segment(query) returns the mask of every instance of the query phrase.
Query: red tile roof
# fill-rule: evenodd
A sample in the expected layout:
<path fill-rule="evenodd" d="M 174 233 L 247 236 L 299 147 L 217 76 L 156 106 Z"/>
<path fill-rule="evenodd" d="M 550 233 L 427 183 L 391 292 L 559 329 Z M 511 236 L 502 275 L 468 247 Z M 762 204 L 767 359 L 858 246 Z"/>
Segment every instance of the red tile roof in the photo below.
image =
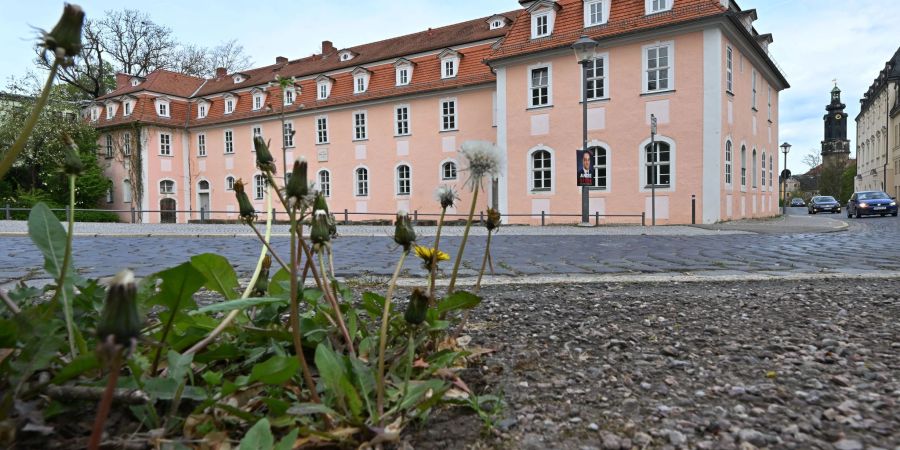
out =
<path fill-rule="evenodd" d="M 102 100 L 142 91 L 148 91 L 180 97 L 189 97 L 194 94 L 197 90 L 206 80 L 196 77 L 186 75 L 166 70 L 160 69 L 149 74 L 144 81 L 136 86 L 126 85 L 98 98 L 98 100 Z"/>

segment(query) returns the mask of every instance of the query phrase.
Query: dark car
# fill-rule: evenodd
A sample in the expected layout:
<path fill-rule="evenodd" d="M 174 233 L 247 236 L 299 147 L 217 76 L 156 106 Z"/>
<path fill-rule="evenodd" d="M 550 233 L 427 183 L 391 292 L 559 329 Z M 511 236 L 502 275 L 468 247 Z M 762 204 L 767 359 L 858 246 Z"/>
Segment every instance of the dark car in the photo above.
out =
<path fill-rule="evenodd" d="M 807 205 L 808 210 L 808 214 L 815 214 L 819 212 L 840 213 L 841 209 L 840 203 L 832 196 L 814 196 Z"/>
<path fill-rule="evenodd" d="M 802 207 L 806 206 L 806 204 L 802 198 L 793 198 L 790 202 L 790 206 L 793 207 Z"/>
<path fill-rule="evenodd" d="M 896 217 L 898 214 L 898 207 L 895 199 L 891 197 L 883 191 L 861 191 L 853 194 L 848 202 L 846 211 L 848 218 L 853 216 L 859 218 L 865 215 L 878 215 L 885 216 L 889 214 Z"/>

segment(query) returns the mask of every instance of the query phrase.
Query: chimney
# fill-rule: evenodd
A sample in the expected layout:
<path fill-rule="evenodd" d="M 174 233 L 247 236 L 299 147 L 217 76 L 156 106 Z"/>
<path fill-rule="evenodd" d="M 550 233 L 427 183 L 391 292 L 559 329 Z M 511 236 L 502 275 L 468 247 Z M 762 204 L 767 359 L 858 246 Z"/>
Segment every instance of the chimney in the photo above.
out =
<path fill-rule="evenodd" d="M 115 78 L 116 76 L 116 88 L 117 90 L 130 85 L 130 81 L 131 77 L 127 74 L 123 73 L 116 73 Z"/>
<path fill-rule="evenodd" d="M 276 60 L 276 64 L 284 64 L 288 62 L 288 58 L 281 56 L 277 56 L 275 62 Z"/>
<path fill-rule="evenodd" d="M 223 67 L 219 67 L 217 68 L 216 69 L 216 77 L 219 78 L 227 76 L 227 69 Z"/>
<path fill-rule="evenodd" d="M 324 55 L 328 55 L 336 52 L 337 51 L 332 42 L 330 41 L 322 41 L 322 54 Z"/>

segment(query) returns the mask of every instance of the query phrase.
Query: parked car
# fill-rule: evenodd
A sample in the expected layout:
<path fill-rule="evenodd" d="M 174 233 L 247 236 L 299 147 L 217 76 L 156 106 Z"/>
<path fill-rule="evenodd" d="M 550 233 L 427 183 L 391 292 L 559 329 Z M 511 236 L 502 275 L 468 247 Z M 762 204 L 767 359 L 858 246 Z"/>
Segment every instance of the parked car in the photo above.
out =
<path fill-rule="evenodd" d="M 807 205 L 808 210 L 808 214 L 815 214 L 819 212 L 840 213 L 841 209 L 840 203 L 832 196 L 814 196 Z"/>
<path fill-rule="evenodd" d="M 805 201 L 801 198 L 793 198 L 790 202 L 790 206 L 793 207 L 802 207 L 806 206 L 806 205 Z"/>
<path fill-rule="evenodd" d="M 891 197 L 883 191 L 861 191 L 853 194 L 848 202 L 846 210 L 848 218 L 854 216 L 859 219 L 864 215 L 876 215 L 885 216 L 889 214 L 896 217 L 898 214 L 898 209 L 896 199 Z"/>

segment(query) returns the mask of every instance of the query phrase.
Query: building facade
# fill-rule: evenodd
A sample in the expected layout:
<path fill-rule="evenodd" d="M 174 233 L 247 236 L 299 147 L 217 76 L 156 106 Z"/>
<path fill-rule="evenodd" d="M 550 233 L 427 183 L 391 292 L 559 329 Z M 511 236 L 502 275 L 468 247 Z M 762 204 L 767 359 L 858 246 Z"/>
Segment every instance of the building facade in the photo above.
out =
<path fill-rule="evenodd" d="M 857 126 L 857 149 L 858 173 L 855 182 L 855 190 L 882 190 L 895 197 L 900 196 L 900 48 L 888 62 L 860 101 L 861 111 L 856 118 Z"/>
<path fill-rule="evenodd" d="M 258 134 L 269 140 L 280 169 L 301 155 L 310 162 L 310 175 L 338 214 L 347 209 L 351 220 L 387 218 L 397 210 L 437 213 L 433 192 L 440 183 L 463 183 L 466 175 L 457 149 L 467 140 L 494 141 L 507 155 L 502 175 L 481 198 L 480 210 L 495 201 L 508 222 L 537 223 L 543 214 L 549 222 L 572 223 L 581 210 L 581 192 L 577 184 L 576 150 L 581 149 L 583 72 L 570 46 L 583 34 L 597 40 L 600 48 L 587 69 L 589 146 L 595 150 L 589 209 L 611 221 L 618 215 L 651 215 L 651 184 L 655 193 L 657 223 L 691 223 L 691 202 L 695 200 L 698 224 L 778 214 L 778 97 L 788 84 L 767 51 L 772 38 L 753 29 L 756 13 L 728 0 L 520 0 L 521 9 L 344 50 L 325 40 L 322 54 L 296 60 L 278 58 L 274 65 L 232 74 L 220 71 L 214 79 L 198 79 L 161 70 L 148 75 L 146 79 L 119 74 L 115 91 L 98 99 L 84 114 L 101 130 L 100 147 L 119 192 L 112 196 L 111 209 L 135 209 L 144 222 L 235 219 L 237 207 L 232 190 L 234 180 L 243 179 L 258 210 L 264 210 L 265 184 L 254 163 L 252 137 Z M 658 120 L 656 153 L 650 147 L 650 115 Z M 293 79 L 285 90 L 273 80 L 277 76 Z M 647 163 L 656 158 L 656 170 Z"/>

